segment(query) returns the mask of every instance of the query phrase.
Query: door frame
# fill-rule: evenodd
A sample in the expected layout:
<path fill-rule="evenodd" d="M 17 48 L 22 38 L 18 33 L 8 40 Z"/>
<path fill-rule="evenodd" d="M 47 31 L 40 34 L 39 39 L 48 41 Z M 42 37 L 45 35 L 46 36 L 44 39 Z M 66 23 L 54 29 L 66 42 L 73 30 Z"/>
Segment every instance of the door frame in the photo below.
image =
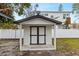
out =
<path fill-rule="evenodd" d="M 30 45 L 45 45 L 46 43 L 46 26 L 30 26 Z M 39 35 L 39 29 L 40 27 L 44 27 L 44 35 Z M 32 35 L 32 28 L 35 27 L 37 28 L 37 35 Z M 37 36 L 37 43 L 36 44 L 32 43 L 32 36 Z M 39 40 L 39 36 L 44 36 L 44 43 L 40 43 Z"/>

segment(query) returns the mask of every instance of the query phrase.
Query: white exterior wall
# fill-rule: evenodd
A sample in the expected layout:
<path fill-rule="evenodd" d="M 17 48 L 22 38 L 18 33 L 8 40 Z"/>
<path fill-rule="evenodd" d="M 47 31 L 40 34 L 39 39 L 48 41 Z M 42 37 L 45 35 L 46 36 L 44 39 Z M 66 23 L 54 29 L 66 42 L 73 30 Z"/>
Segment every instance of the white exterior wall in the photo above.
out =
<path fill-rule="evenodd" d="M 29 26 L 25 26 L 24 29 L 24 45 L 30 45 L 30 27 Z"/>
<path fill-rule="evenodd" d="M 45 17 L 47 17 L 51 18 L 52 14 L 54 17 L 52 18 L 58 17 L 60 18 L 54 19 L 62 22 L 66 21 L 65 20 L 64 18 L 63 20 L 63 14 L 69 14 L 70 17 L 70 13 L 68 12 L 41 12 L 41 15 L 45 16 L 46 13 L 47 14 L 49 15 Z"/>
<path fill-rule="evenodd" d="M 48 26 L 50 25 L 46 26 L 46 45 L 49 44 L 47 45 L 52 45 L 52 26 Z M 25 26 L 24 29 L 24 45 L 29 45 L 30 43 L 30 27 L 29 26 Z M 41 26 L 42 26 L 42 25 L 41 24 Z"/>
<path fill-rule="evenodd" d="M 24 32 L 24 45 L 30 45 L 30 26 L 46 26 L 46 43 L 52 45 L 52 40 L 51 42 L 52 38 L 52 25 L 55 24 L 51 22 L 40 18 L 38 18 L 30 20 L 20 23 L 25 26 L 23 26 Z"/>
<path fill-rule="evenodd" d="M 63 18 L 63 13 L 41 13 L 44 14 L 48 14 L 47 18 L 48 16 L 50 19 L 52 14 L 54 17 L 52 18 L 59 17 L 57 20 L 60 21 L 64 21 Z"/>
<path fill-rule="evenodd" d="M 52 26 L 46 26 L 46 44 L 51 45 L 52 45 L 52 34 L 55 34 L 53 33 L 52 32 Z"/>
<path fill-rule="evenodd" d="M 40 24 L 45 25 L 51 25 L 55 24 L 51 22 L 40 18 L 36 18 L 36 19 L 29 20 L 21 23 L 21 24 L 32 25 L 42 25 Z"/>

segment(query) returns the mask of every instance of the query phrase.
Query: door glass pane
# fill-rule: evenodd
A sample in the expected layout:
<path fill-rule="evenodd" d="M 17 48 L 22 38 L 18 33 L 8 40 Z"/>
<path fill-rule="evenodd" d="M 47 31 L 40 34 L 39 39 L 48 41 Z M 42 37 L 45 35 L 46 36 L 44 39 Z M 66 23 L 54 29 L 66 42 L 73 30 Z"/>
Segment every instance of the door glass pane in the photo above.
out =
<path fill-rule="evenodd" d="M 39 35 L 44 35 L 44 27 L 39 27 Z"/>
<path fill-rule="evenodd" d="M 37 35 L 37 27 L 32 27 L 32 35 Z"/>
<path fill-rule="evenodd" d="M 31 37 L 32 41 L 31 40 L 32 44 L 37 44 L 37 36 L 33 36 Z"/>
<path fill-rule="evenodd" d="M 39 36 L 39 43 L 44 43 L 44 36 Z"/>

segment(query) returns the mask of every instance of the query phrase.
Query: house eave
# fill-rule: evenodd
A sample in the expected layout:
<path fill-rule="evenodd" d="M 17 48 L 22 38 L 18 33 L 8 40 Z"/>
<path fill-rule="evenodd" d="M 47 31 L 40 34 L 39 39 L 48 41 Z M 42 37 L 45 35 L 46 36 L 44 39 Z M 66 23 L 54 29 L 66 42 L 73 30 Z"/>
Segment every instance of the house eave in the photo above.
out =
<path fill-rule="evenodd" d="M 62 22 L 49 18 L 44 16 L 38 15 L 33 15 L 35 16 L 28 17 L 14 22 L 14 23 L 19 24 L 26 21 L 37 18 L 41 18 L 51 22 L 54 23 L 58 24 L 62 24 Z"/>

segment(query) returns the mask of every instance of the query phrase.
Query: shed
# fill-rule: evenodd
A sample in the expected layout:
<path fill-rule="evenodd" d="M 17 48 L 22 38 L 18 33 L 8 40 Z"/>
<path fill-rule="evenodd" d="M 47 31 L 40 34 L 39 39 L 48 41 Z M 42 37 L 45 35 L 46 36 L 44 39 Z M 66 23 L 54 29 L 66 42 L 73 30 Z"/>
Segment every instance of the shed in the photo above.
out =
<path fill-rule="evenodd" d="M 20 30 L 24 29 L 23 39 L 22 36 L 21 34 L 20 41 L 20 49 L 21 51 L 34 50 L 55 50 L 56 48 L 56 25 L 60 25 L 61 23 L 62 22 L 52 19 L 48 18 L 44 16 L 42 16 L 38 14 L 30 17 L 28 17 L 17 21 L 15 22 L 19 24 L 19 28 Z M 54 33 L 52 33 L 52 27 L 54 29 Z M 52 34 L 54 34 L 54 38 L 52 38 Z M 19 33 L 22 34 L 22 32 Z"/>

